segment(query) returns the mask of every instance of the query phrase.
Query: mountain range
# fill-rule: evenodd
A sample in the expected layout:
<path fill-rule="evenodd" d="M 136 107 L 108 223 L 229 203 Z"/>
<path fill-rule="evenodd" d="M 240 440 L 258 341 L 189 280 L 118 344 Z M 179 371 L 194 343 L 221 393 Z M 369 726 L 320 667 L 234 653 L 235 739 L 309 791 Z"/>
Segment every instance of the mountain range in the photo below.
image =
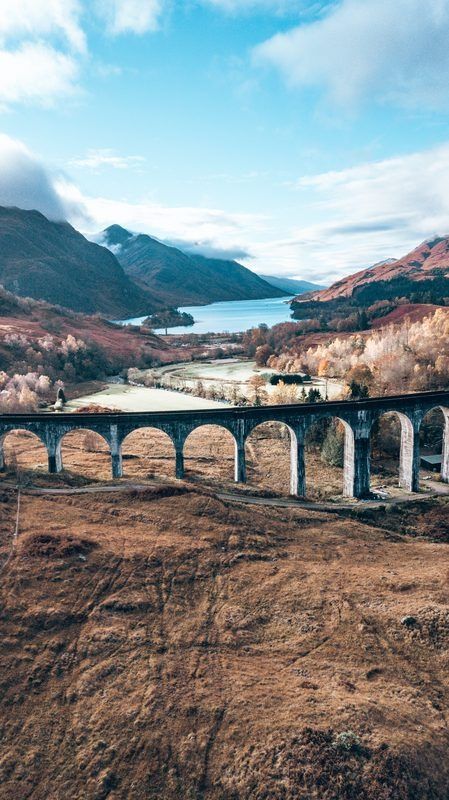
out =
<path fill-rule="evenodd" d="M 90 241 L 68 223 L 51 221 L 38 211 L 26 211 L 16 208 L 0 207 L 0 284 L 15 294 L 40 299 L 77 311 L 90 314 L 98 312 L 113 319 L 143 316 L 168 306 L 199 305 L 222 301 L 259 299 L 283 296 L 296 293 L 298 302 L 348 300 L 365 305 L 379 300 L 405 297 L 415 303 L 431 303 L 446 302 L 449 297 L 449 236 L 440 236 L 424 242 L 399 260 L 389 259 L 340 280 L 324 289 L 308 282 L 273 276 L 260 276 L 233 260 L 207 257 L 182 251 L 145 234 L 135 234 L 118 225 L 109 226 L 99 236 L 101 244 Z"/>
<path fill-rule="evenodd" d="M 101 243 L 90 241 L 67 222 L 51 221 L 38 211 L 28 211 L 10 207 L 0 207 L 0 284 L 15 294 L 39 299 L 87 314 L 100 313 L 111 318 L 124 318 L 147 315 L 165 306 L 196 305 L 228 300 L 243 300 L 285 296 L 287 292 L 270 284 L 237 262 L 191 255 L 143 234 L 134 234 L 115 224 L 101 234 Z"/>
<path fill-rule="evenodd" d="M 427 292 L 449 295 L 449 235 L 426 241 L 400 259 L 390 259 L 339 280 L 327 288 L 298 296 L 298 302 L 314 300 L 324 302 L 335 300 L 340 298 L 369 299 L 391 299 L 401 296 L 409 297 Z"/>
<path fill-rule="evenodd" d="M 303 280 L 294 279 L 282 276 L 264 275 L 260 275 L 264 280 L 276 287 L 290 294 L 300 294 L 308 292 L 322 290 L 324 287 L 318 284 Z"/>
<path fill-rule="evenodd" d="M 197 305 L 223 301 L 259 299 L 285 296 L 289 292 L 273 285 L 234 260 L 226 260 L 187 253 L 177 248 L 163 243 L 151 236 L 139 233 L 135 234 L 118 225 L 112 225 L 104 230 L 97 239 L 111 249 L 127 275 L 143 289 L 149 292 L 154 301 L 164 306 Z"/>

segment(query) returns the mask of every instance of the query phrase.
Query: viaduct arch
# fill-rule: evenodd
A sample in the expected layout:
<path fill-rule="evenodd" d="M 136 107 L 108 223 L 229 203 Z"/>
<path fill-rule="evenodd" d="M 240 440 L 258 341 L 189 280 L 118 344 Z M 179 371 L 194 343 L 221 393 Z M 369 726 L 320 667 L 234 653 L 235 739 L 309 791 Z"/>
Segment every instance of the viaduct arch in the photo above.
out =
<path fill-rule="evenodd" d="M 412 492 L 418 492 L 420 463 L 419 432 L 423 418 L 431 409 L 440 408 L 444 414 L 445 424 L 443 440 L 442 480 L 449 483 L 449 390 L 376 398 L 354 401 L 341 401 L 307 404 L 234 408 L 200 411 L 88 414 L 42 413 L 36 414 L 0 415 L 0 468 L 4 467 L 2 440 L 7 433 L 16 430 L 27 430 L 37 435 L 47 448 L 49 472 L 56 473 L 62 471 L 61 442 L 67 432 L 78 429 L 95 431 L 106 440 L 110 449 L 112 476 L 117 479 L 122 476 L 122 443 L 129 434 L 142 428 L 156 428 L 166 433 L 173 443 L 176 456 L 176 477 L 184 478 L 184 443 L 191 432 L 205 425 L 217 425 L 228 429 L 235 441 L 235 482 L 246 483 L 245 442 L 251 431 L 264 422 L 281 422 L 289 428 L 291 447 L 291 480 L 290 491 L 293 496 L 307 496 L 304 454 L 305 437 L 309 426 L 322 419 L 337 418 L 343 423 L 345 430 L 344 477 L 344 496 L 363 499 L 370 492 L 370 470 L 371 432 L 374 424 L 384 413 L 395 412 L 401 421 L 400 487 Z"/>

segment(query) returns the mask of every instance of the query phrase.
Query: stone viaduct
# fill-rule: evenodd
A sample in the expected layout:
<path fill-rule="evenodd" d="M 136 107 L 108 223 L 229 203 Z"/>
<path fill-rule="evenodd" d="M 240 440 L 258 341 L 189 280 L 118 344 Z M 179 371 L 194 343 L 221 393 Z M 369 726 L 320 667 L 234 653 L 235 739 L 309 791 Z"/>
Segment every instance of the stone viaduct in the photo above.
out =
<path fill-rule="evenodd" d="M 51 413 L 8 415 L 0 415 L 0 468 L 4 467 L 2 442 L 7 433 L 16 430 L 26 430 L 36 435 L 47 448 L 50 473 L 62 471 L 61 445 L 64 435 L 73 430 L 91 430 L 102 436 L 110 448 L 113 478 L 122 477 L 122 443 L 131 432 L 144 428 L 154 428 L 164 431 L 172 440 L 176 456 L 176 477 L 184 478 L 184 443 L 191 432 L 204 425 L 218 425 L 228 430 L 235 440 L 235 482 L 246 483 L 245 440 L 259 424 L 270 422 L 284 423 L 289 429 L 291 445 L 291 496 L 306 496 L 306 480 L 304 454 L 305 439 L 308 428 L 319 420 L 333 418 L 342 421 L 345 431 L 344 478 L 343 494 L 348 497 L 362 498 L 370 492 L 370 466 L 371 434 L 374 423 L 384 414 L 394 412 L 400 420 L 401 436 L 399 486 L 413 493 L 419 491 L 419 469 L 420 465 L 419 432 L 424 416 L 433 409 L 440 408 L 444 415 L 445 423 L 443 441 L 442 479 L 449 484 L 449 391 L 437 391 L 359 400 L 290 405 L 234 408 L 200 411 L 125 413 Z"/>

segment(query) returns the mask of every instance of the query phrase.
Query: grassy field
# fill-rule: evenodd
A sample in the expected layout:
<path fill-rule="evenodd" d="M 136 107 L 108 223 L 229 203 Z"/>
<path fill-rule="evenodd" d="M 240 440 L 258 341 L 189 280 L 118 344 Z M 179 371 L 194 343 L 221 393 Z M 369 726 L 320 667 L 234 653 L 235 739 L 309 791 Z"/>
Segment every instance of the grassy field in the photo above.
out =
<path fill-rule="evenodd" d="M 0 489 L 1 634 L 0 639 L 0 780 L 2 800 L 34 799 L 153 800 L 278 800 L 446 800 L 448 784 L 449 632 L 448 578 L 449 568 L 447 506 L 441 502 L 364 519 L 299 509 L 243 508 L 217 500 L 206 488 L 162 484 L 140 493 L 54 497 L 22 496 L 17 541 L 10 557 L 17 509 L 15 492 Z"/>

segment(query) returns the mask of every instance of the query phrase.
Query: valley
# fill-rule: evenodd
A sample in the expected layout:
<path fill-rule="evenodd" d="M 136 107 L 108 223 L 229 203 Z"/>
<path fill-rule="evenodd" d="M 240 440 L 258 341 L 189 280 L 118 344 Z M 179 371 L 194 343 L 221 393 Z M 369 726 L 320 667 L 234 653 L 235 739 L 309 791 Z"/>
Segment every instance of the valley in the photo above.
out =
<path fill-rule="evenodd" d="M 275 385 L 270 384 L 270 378 L 277 373 L 274 369 L 258 366 L 255 360 L 232 358 L 218 360 L 185 362 L 130 373 L 133 381 L 141 382 L 149 386 L 156 383 L 164 386 L 166 391 L 195 392 L 193 397 L 198 400 L 195 390 L 203 391 L 210 401 L 215 402 L 214 397 L 229 397 L 230 402 L 235 394 L 250 404 L 254 397 L 254 380 L 259 377 L 265 403 L 276 402 L 277 389 Z M 307 381 L 304 385 L 307 391 L 312 390 L 319 392 L 321 397 L 331 400 L 340 398 L 345 390 L 345 384 L 336 380 L 314 377 Z M 139 410 L 130 408 L 126 410 Z"/>
<path fill-rule="evenodd" d="M 370 416 L 367 442 L 369 471 L 365 491 L 347 497 L 352 441 L 345 418 L 346 402 L 364 399 L 423 391 L 443 389 L 449 384 L 448 313 L 442 297 L 423 296 L 372 301 L 373 281 L 365 303 L 354 297 L 324 299 L 281 295 L 180 307 L 194 313 L 195 325 L 161 335 L 144 324 L 148 312 L 117 325 L 103 314 L 92 315 L 0 289 L 0 398 L 3 415 L 38 412 L 57 421 L 53 401 L 62 389 L 73 428 L 61 442 L 62 471 L 49 475 L 49 455 L 41 439 L 20 427 L 2 437 L 4 464 L 0 474 L 0 601 L 2 608 L 0 676 L 3 718 L 0 778 L 4 800 L 29 797 L 114 799 L 265 800 L 274 796 L 287 800 L 405 800 L 428 797 L 444 800 L 448 778 L 442 757 L 449 743 L 446 724 L 448 632 L 446 578 L 448 562 L 447 408 L 430 406 L 411 435 L 409 410 Z M 209 424 L 191 431 L 180 450 L 164 431 L 146 426 L 126 435 L 118 457 L 113 441 L 75 423 L 83 409 L 100 421 L 109 410 L 118 432 L 122 412 L 230 411 L 244 425 L 252 408 L 296 406 L 301 420 L 301 403 L 308 403 L 310 418 L 303 445 L 295 451 L 288 426 L 272 420 L 256 426 L 238 447 L 229 429 Z M 342 400 L 341 416 L 325 417 L 325 401 Z M 413 439 L 414 460 L 410 471 L 407 446 Z M 365 464 L 358 449 L 354 476 Z M 236 453 L 241 481 L 235 484 Z M 355 430 L 358 447 L 365 428 Z M 140 277 L 137 291 L 149 291 Z"/>
<path fill-rule="evenodd" d="M 448 0 L 0 0 L 0 639 L 0 800 L 449 800 L 449 21 Z"/>

